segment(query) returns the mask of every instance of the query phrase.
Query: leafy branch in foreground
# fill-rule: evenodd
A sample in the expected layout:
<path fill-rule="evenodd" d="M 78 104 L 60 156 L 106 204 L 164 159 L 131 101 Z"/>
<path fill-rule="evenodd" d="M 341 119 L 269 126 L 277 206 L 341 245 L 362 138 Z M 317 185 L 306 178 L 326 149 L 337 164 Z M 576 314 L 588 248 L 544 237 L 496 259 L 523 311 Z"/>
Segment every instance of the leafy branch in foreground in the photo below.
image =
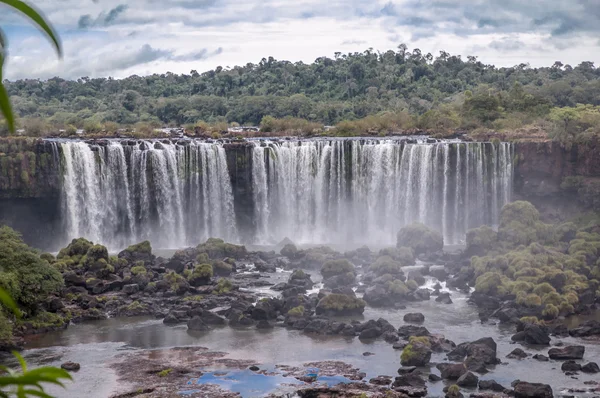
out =
<path fill-rule="evenodd" d="M 52 27 L 38 11 L 26 3 L 20 0 L 0 0 L 0 6 L 5 5 L 12 9 L 22 13 L 44 32 L 51 41 L 60 57 L 62 53 L 61 45 L 59 41 L 58 36 Z M 14 116 L 7 91 L 3 84 L 3 68 L 7 53 L 7 41 L 0 27 L 0 112 L 6 119 L 9 131 L 14 133 L 15 129 L 15 121 Z"/>
<path fill-rule="evenodd" d="M 0 376 L 0 389 L 8 388 L 7 391 L 0 391 L 0 397 L 10 397 L 12 393 L 18 398 L 32 397 L 49 398 L 53 398 L 45 392 L 41 383 L 48 383 L 58 385 L 64 388 L 64 384 L 60 381 L 61 379 L 70 380 L 72 379 L 68 372 L 62 369 L 54 367 L 42 367 L 31 370 L 28 369 L 24 359 L 18 352 L 12 352 L 19 362 L 21 367 L 21 372 L 18 372 L 5 366 L 0 366 L 0 370 L 9 376 Z"/>

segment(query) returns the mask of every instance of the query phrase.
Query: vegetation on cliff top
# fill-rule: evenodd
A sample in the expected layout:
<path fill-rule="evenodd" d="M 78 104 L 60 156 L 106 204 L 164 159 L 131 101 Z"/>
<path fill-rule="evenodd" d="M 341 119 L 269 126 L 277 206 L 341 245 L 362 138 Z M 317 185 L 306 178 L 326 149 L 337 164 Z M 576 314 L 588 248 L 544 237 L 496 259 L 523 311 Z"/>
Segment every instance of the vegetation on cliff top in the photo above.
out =
<path fill-rule="evenodd" d="M 583 62 L 575 67 L 557 62 L 550 67 L 532 68 L 525 64 L 503 69 L 484 64 L 471 55 L 466 59 L 441 51 L 438 57 L 400 45 L 397 50 L 378 53 L 371 50 L 349 54 L 336 53 L 334 58 L 322 57 L 309 64 L 279 61 L 269 57 L 256 64 L 216 69 L 200 74 L 195 71 L 180 75 L 169 73 L 142 77 L 132 76 L 121 80 L 83 77 L 73 82 L 56 77 L 45 81 L 30 79 L 6 83 L 22 126 L 32 135 L 62 130 L 71 135 L 79 127 L 90 133 L 105 131 L 110 134 L 120 126 L 135 127 L 138 132 L 152 133 L 153 128 L 165 125 L 185 125 L 190 132 L 209 135 L 225 131 L 228 125 L 249 124 L 262 126 L 264 132 L 280 131 L 303 134 L 323 132 L 323 125 L 337 125 L 336 135 L 372 134 L 423 129 L 443 132 L 484 128 L 500 131 L 512 131 L 527 127 L 567 142 L 597 134 L 600 123 L 600 70 L 590 62 Z"/>

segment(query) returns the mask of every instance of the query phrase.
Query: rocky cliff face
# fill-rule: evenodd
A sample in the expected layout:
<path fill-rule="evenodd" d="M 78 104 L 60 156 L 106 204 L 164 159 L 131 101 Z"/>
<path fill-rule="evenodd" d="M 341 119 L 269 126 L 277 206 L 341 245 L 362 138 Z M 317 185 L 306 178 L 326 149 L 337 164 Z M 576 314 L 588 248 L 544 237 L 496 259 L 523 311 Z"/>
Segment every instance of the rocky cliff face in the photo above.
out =
<path fill-rule="evenodd" d="M 600 146 L 594 142 L 587 145 L 575 145 L 568 149 L 555 142 L 516 142 L 515 147 L 515 174 L 514 187 L 515 199 L 522 199 L 530 201 L 536 205 L 548 219 L 567 219 L 576 212 L 584 210 L 600 210 Z"/>
<path fill-rule="evenodd" d="M 8 224 L 23 234 L 29 244 L 39 247 L 51 247 L 60 230 L 60 159 L 56 146 L 42 140 L 29 138 L 5 138 L 0 140 L 0 223 Z"/>

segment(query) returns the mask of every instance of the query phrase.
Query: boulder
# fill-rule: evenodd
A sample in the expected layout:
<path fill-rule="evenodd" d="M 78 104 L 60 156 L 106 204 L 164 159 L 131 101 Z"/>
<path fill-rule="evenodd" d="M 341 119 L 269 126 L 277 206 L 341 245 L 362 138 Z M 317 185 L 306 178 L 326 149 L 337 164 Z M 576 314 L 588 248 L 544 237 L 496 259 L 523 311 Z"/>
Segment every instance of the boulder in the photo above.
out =
<path fill-rule="evenodd" d="M 533 359 L 535 359 L 541 362 L 548 362 L 549 360 L 550 359 L 546 356 L 541 354 L 535 354 L 533 357 Z"/>
<path fill-rule="evenodd" d="M 545 329 L 537 325 L 531 324 L 527 324 L 522 331 L 516 333 L 511 339 L 518 342 L 524 342 L 528 344 L 537 345 L 548 345 L 551 339 Z"/>
<path fill-rule="evenodd" d="M 359 337 L 360 340 L 365 340 L 374 339 L 379 337 L 383 334 L 381 328 L 377 327 L 371 327 L 360 332 Z"/>
<path fill-rule="evenodd" d="M 428 364 L 431 358 L 432 352 L 429 345 L 423 343 L 418 341 L 412 341 L 405 347 L 402 353 L 401 358 L 401 366 L 424 366 Z"/>
<path fill-rule="evenodd" d="M 61 363 L 61 368 L 67 371 L 79 371 L 81 367 L 79 363 L 77 363 L 69 361 L 62 364 Z"/>
<path fill-rule="evenodd" d="M 467 372 L 460 377 L 459 378 L 456 383 L 458 386 L 463 387 L 477 387 L 479 380 L 477 376 L 471 372 Z"/>
<path fill-rule="evenodd" d="M 440 293 L 436 298 L 435 301 L 438 302 L 445 304 L 451 304 L 453 303 L 450 297 L 450 293 L 446 292 L 442 292 L 444 293 Z"/>
<path fill-rule="evenodd" d="M 600 372 L 600 368 L 597 363 L 593 362 L 591 362 L 586 364 L 581 367 L 581 371 L 585 372 L 586 373 L 598 373 Z"/>
<path fill-rule="evenodd" d="M 421 223 L 415 223 L 402 228 L 398 233 L 397 238 L 397 247 L 411 247 L 415 255 L 433 253 L 441 251 L 443 248 L 443 236 L 438 232 L 433 230 Z"/>
<path fill-rule="evenodd" d="M 256 324 L 256 328 L 265 330 L 268 329 L 273 329 L 274 327 L 269 321 L 265 320 L 261 320 Z"/>
<path fill-rule="evenodd" d="M 568 360 L 570 361 L 565 361 L 561 366 L 561 370 L 564 372 L 577 372 L 581 370 L 582 366 L 578 363 L 574 362 L 576 361 Z"/>
<path fill-rule="evenodd" d="M 591 320 L 583 323 L 578 327 L 573 329 L 569 330 L 569 334 L 574 337 L 581 337 L 600 336 L 600 321 Z"/>
<path fill-rule="evenodd" d="M 199 316 L 194 317 L 188 321 L 187 326 L 189 330 L 198 331 L 206 331 L 210 330 L 210 329 Z"/>
<path fill-rule="evenodd" d="M 553 393 L 552 389 L 549 385 L 545 384 L 537 383 L 531 383 L 519 381 L 519 382 L 515 384 L 514 389 L 515 398 L 553 398 Z"/>
<path fill-rule="evenodd" d="M 425 316 L 421 313 L 408 313 L 404 315 L 403 319 L 405 322 L 412 323 L 423 323 L 425 319 Z"/>
<path fill-rule="evenodd" d="M 374 378 L 371 378 L 369 381 L 370 384 L 382 386 L 389 386 L 392 382 L 392 381 L 391 377 L 387 376 L 378 376 Z"/>
<path fill-rule="evenodd" d="M 562 360 L 575 360 L 582 359 L 584 355 L 585 351 L 585 346 L 573 345 L 575 346 L 568 346 L 561 348 L 551 348 L 548 353 L 549 359 Z"/>
<path fill-rule="evenodd" d="M 128 285 L 124 285 L 122 291 L 126 294 L 130 295 L 133 294 L 138 293 L 140 289 L 138 284 L 130 284 Z"/>
<path fill-rule="evenodd" d="M 403 338 L 407 339 L 412 336 L 430 336 L 430 332 L 424 327 L 420 326 L 409 325 L 405 325 L 398 328 L 398 335 Z"/>
<path fill-rule="evenodd" d="M 463 374 L 467 373 L 467 369 L 464 364 L 460 363 L 455 364 L 453 363 L 442 363 L 435 366 L 440 370 L 442 378 L 448 380 L 458 380 Z"/>
<path fill-rule="evenodd" d="M 497 392 L 503 392 L 506 388 L 498 383 L 494 380 L 480 380 L 478 385 L 480 390 L 489 390 Z"/>
<path fill-rule="evenodd" d="M 219 326 L 226 325 L 227 322 L 226 318 L 223 317 L 213 312 L 209 311 L 203 311 L 200 315 L 200 317 L 205 324 Z"/>
<path fill-rule="evenodd" d="M 522 359 L 527 357 L 528 355 L 527 353 L 520 348 L 517 348 L 507 355 L 507 358 L 516 359 Z"/>
<path fill-rule="evenodd" d="M 486 364 L 496 364 L 499 362 L 497 358 L 497 346 L 495 342 L 491 337 L 487 337 L 468 343 L 463 343 L 459 345 L 447 355 L 449 359 L 455 361 L 462 361 L 466 356 L 472 360 Z"/>

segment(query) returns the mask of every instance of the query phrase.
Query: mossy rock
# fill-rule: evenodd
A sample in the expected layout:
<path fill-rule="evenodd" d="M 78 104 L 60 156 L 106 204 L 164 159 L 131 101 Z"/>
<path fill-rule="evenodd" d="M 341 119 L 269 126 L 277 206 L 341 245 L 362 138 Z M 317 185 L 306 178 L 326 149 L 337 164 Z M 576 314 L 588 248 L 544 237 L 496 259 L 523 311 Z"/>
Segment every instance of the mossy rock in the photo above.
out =
<path fill-rule="evenodd" d="M 321 273 L 325 279 L 344 274 L 350 273 L 355 274 L 355 269 L 354 265 L 345 259 L 328 260 L 321 268 Z"/>
<path fill-rule="evenodd" d="M 73 239 L 69 245 L 65 248 L 61 249 L 57 257 L 59 259 L 66 257 L 80 256 L 79 257 L 86 255 L 88 251 L 93 245 L 93 243 L 89 241 L 84 238 L 77 239 Z"/>
<path fill-rule="evenodd" d="M 366 304 L 362 299 L 342 294 L 333 294 L 330 294 L 322 298 L 317 304 L 316 311 L 317 315 L 327 314 L 330 315 L 354 315 L 363 314 Z"/>
<path fill-rule="evenodd" d="M 391 256 L 385 255 L 384 256 L 378 257 L 374 263 L 370 265 L 369 270 L 377 275 L 383 275 L 387 274 L 394 275 L 402 275 L 402 263 L 393 259 Z"/>
<path fill-rule="evenodd" d="M 305 313 L 305 309 L 304 306 L 298 306 L 291 309 L 287 312 L 287 315 L 291 317 L 303 317 Z"/>
<path fill-rule="evenodd" d="M 466 238 L 466 247 L 465 254 L 467 257 L 476 255 L 480 256 L 485 255 L 497 247 L 498 243 L 498 233 L 489 226 L 481 226 L 481 227 L 467 231 Z"/>
<path fill-rule="evenodd" d="M 299 251 L 295 245 L 291 243 L 288 243 L 281 249 L 280 254 L 290 259 L 295 259 L 298 255 Z"/>
<path fill-rule="evenodd" d="M 222 261 L 217 261 L 213 262 L 212 267 L 214 274 L 218 276 L 229 276 L 231 275 L 233 271 L 233 267 L 232 265 Z"/>
<path fill-rule="evenodd" d="M 242 259 L 246 257 L 248 253 L 245 246 L 228 243 L 225 242 L 221 239 L 214 238 L 210 238 L 204 243 L 197 246 L 197 250 L 201 253 L 206 253 L 210 259 L 223 259 L 229 257 L 238 260 Z"/>
<path fill-rule="evenodd" d="M 210 264 L 201 264 L 194 267 L 194 269 L 191 274 L 188 278 L 189 284 L 195 287 L 209 284 L 214 273 L 213 270 L 213 266 Z"/>
<path fill-rule="evenodd" d="M 226 294 L 230 292 L 234 289 L 234 285 L 231 282 L 231 281 L 225 278 L 221 278 L 218 282 L 214 290 L 213 289 L 213 294 L 217 294 L 218 295 L 222 294 Z"/>
<path fill-rule="evenodd" d="M 428 337 L 424 336 L 420 337 L 411 336 L 409 340 L 409 344 L 403 349 L 401 356 L 401 366 L 417 366 L 419 367 L 428 365 L 432 355 L 431 344 Z"/>
<path fill-rule="evenodd" d="M 402 228 L 398 233 L 397 238 L 397 247 L 410 247 L 413 251 L 415 255 L 432 253 L 442 251 L 444 244 L 443 237 L 439 232 L 435 231 L 421 223 L 415 223 Z"/>
<path fill-rule="evenodd" d="M 148 263 L 153 261 L 154 257 L 152 254 L 152 249 L 151 245 L 149 241 L 144 241 L 137 244 L 132 245 L 122 251 L 118 254 L 118 258 L 124 259 L 130 263 L 141 261 Z"/>
<path fill-rule="evenodd" d="M 391 258 L 402 266 L 410 266 L 415 264 L 415 256 L 412 248 L 408 247 L 392 247 L 380 250 L 379 254 L 379 258 L 387 256 Z"/>

